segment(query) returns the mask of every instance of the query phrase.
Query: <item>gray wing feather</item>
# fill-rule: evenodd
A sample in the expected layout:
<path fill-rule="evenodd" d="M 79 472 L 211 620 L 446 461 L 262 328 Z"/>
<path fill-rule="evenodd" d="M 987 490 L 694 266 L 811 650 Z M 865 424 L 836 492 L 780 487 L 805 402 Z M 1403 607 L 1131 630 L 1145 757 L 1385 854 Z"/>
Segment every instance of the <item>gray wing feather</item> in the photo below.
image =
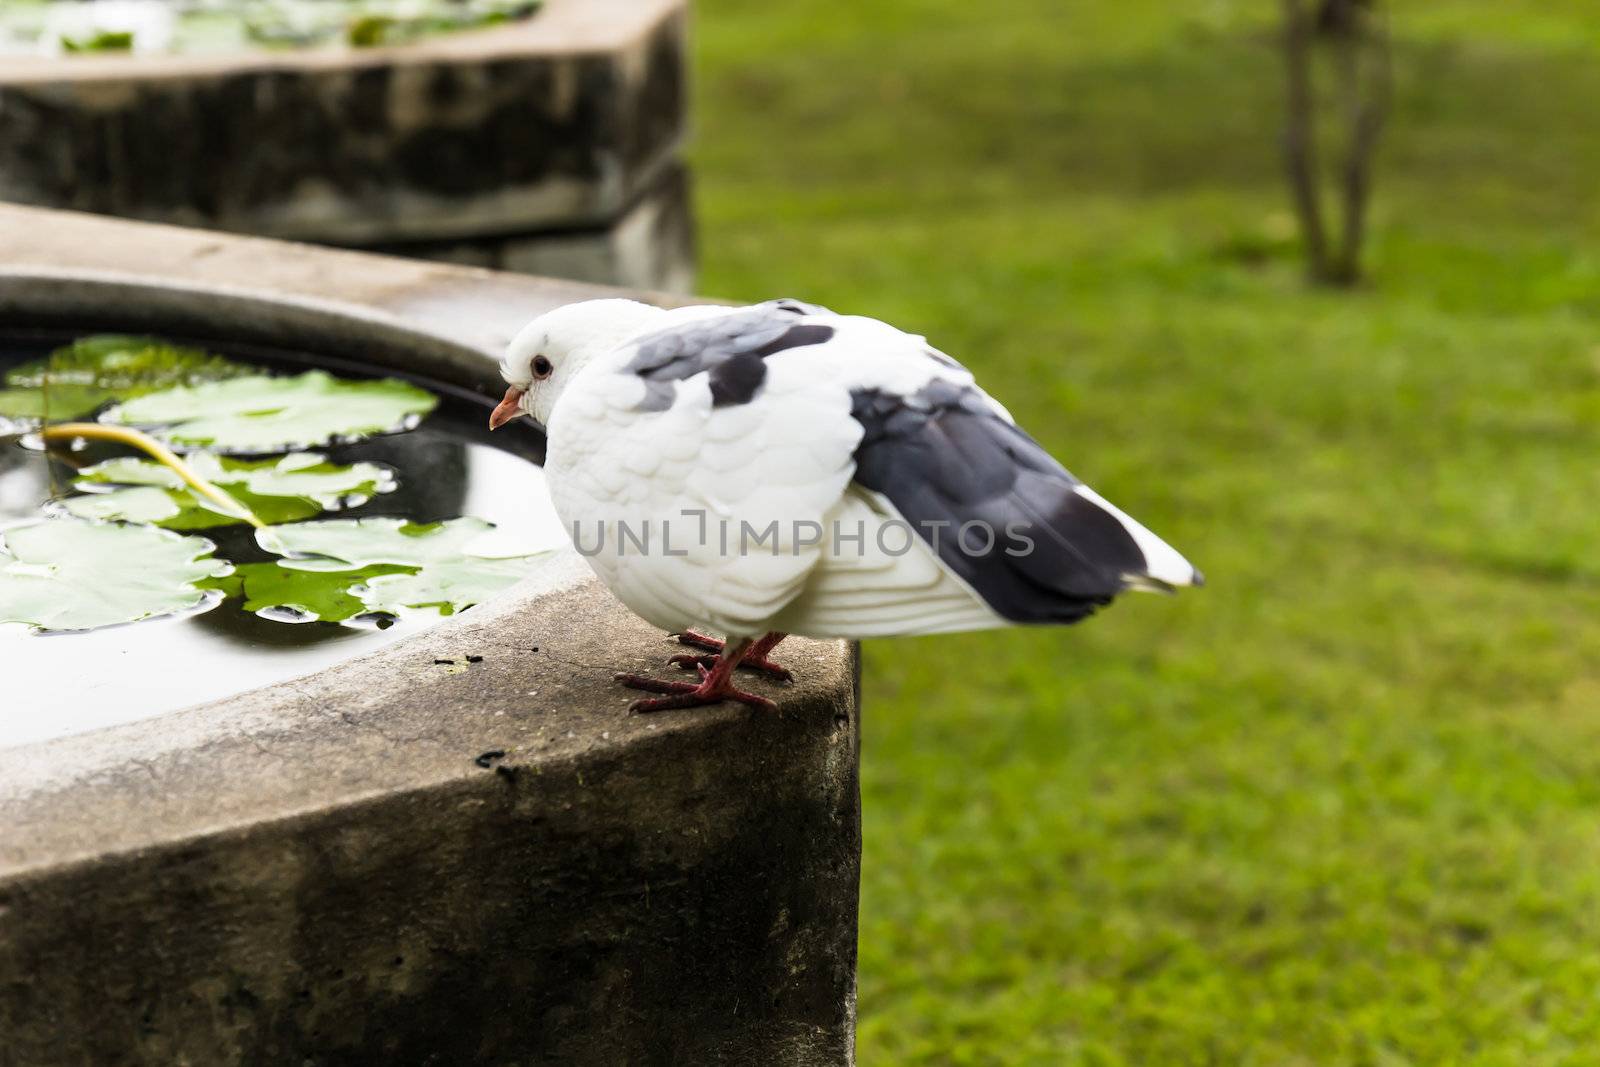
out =
<path fill-rule="evenodd" d="M 766 378 L 765 357 L 800 346 L 823 344 L 834 336 L 834 326 L 804 321 L 808 316 L 826 316 L 825 309 L 784 298 L 713 318 L 693 320 L 644 337 L 635 343 L 636 353 L 622 371 L 635 374 L 645 382 L 647 391 L 637 410 L 660 411 L 670 408 L 676 396 L 676 383 L 703 373 L 708 376 L 714 407 L 747 403 L 760 392 Z"/>

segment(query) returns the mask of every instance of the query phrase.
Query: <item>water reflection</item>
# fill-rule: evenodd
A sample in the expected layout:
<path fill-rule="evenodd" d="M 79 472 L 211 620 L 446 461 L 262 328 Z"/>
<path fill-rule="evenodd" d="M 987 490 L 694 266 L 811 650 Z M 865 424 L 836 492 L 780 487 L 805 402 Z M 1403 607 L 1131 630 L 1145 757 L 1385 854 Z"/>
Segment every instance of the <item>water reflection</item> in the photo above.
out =
<path fill-rule="evenodd" d="M 0 524 L 33 515 L 40 501 L 49 497 L 50 489 L 46 463 L 38 455 L 31 455 L 15 445 L 0 448 Z"/>
<path fill-rule="evenodd" d="M 0 748 L 136 720 L 265 685 L 289 681 L 419 632 L 431 620 L 410 617 L 387 629 L 316 622 L 297 624 L 274 621 L 241 611 L 234 602 L 195 617 L 151 621 L 84 634 L 32 636 L 18 631 L 0 632 L 0 654 L 8 697 L 0 707 Z M 503 536 L 527 553 L 560 546 L 566 539 L 550 507 L 541 469 L 533 463 L 543 442 L 537 433 L 521 428 L 501 432 L 491 446 L 484 427 L 488 406 L 449 396 L 416 432 L 326 449 L 333 463 L 365 461 L 387 464 L 398 471 L 399 489 L 332 517 L 400 516 L 428 523 L 470 514 L 497 524 Z M 65 458 L 26 450 L 13 439 L 0 441 L 0 526 L 37 517 L 41 503 L 66 491 L 74 469 L 114 453 L 97 447 Z M 256 546 L 249 527 L 237 526 L 197 532 L 218 544 L 218 554 L 237 563 L 271 558 Z M 0 346 L 0 365 L 41 355 L 41 349 Z"/>

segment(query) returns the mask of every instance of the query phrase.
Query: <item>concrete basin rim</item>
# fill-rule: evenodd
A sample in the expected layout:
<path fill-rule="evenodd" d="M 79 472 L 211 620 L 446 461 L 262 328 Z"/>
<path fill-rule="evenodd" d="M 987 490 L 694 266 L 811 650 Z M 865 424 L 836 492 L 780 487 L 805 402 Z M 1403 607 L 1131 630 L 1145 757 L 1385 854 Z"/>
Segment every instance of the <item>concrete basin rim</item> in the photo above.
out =
<path fill-rule="evenodd" d="M 240 311 L 266 318 L 249 333 L 252 340 L 271 341 L 270 327 L 288 316 L 296 327 L 327 330 L 330 339 L 354 343 L 382 339 L 382 346 L 364 352 L 359 358 L 376 368 L 404 373 L 471 393 L 473 382 L 449 375 L 479 365 L 485 378 L 492 377 L 496 356 L 485 349 L 419 327 L 395 314 L 346 301 L 270 292 L 235 286 L 147 280 L 134 275 L 110 271 L 0 267 L 0 328 L 14 317 L 37 317 L 54 323 L 84 308 L 106 321 L 117 322 L 119 315 L 105 313 L 108 306 L 131 306 L 140 309 L 140 328 L 158 331 L 164 318 L 181 319 L 181 327 L 224 338 L 238 329 Z M 230 705 L 244 705 L 263 692 L 291 683 L 297 684 L 392 652 L 448 640 L 454 632 L 493 618 L 536 610 L 545 599 L 594 580 L 591 570 L 570 547 L 555 550 L 546 565 L 486 604 L 441 620 L 395 642 L 304 675 L 195 704 L 180 706 L 150 718 L 8 748 L 4 752 L 37 757 L 40 767 L 53 763 L 54 746 L 79 744 L 86 737 L 111 737 L 120 732 L 138 731 L 165 718 L 209 709 L 224 713 Z M 395 365 L 392 356 L 410 351 L 435 357 L 422 368 Z M 29 785 L 8 776 L 0 785 L 0 797 Z M 442 353 L 456 358 L 445 363 L 436 358 Z M 313 359 L 325 353 L 307 351 Z"/>
<path fill-rule="evenodd" d="M 280 292 L 230 284 L 156 280 L 126 272 L 77 268 L 15 267 L 0 265 L 0 326 L 8 315 L 48 321 L 75 317 L 106 322 L 119 320 L 172 320 L 174 331 L 214 333 L 217 339 L 272 343 L 274 325 L 291 329 L 314 328 L 331 343 L 376 342 L 386 345 L 363 360 L 404 373 L 419 374 L 416 369 L 390 365 L 381 354 L 386 351 L 426 351 L 430 354 L 484 361 L 486 373 L 499 358 L 494 350 L 439 331 L 426 329 L 400 314 L 346 300 Z M 240 319 L 240 313 L 266 318 L 269 328 L 250 330 L 251 319 Z M 469 383 L 444 377 L 441 384 L 470 389 Z M 306 354 L 345 359 L 350 355 L 311 351 Z M 246 337 L 234 336 L 244 325 Z M 435 367 L 427 375 L 439 378 Z"/>
<path fill-rule="evenodd" d="M 0 850 L 0 890 L 137 854 L 189 851 L 243 834 L 270 834 L 317 823 L 331 817 L 356 820 L 361 812 L 404 801 L 449 793 L 468 801 L 483 794 L 486 784 L 505 777 L 528 773 L 554 777 L 579 773 L 596 759 L 611 756 L 630 746 L 656 746 L 673 742 L 677 737 L 727 729 L 764 713 L 737 704 L 727 703 L 697 710 L 695 715 L 659 718 L 650 734 L 582 739 L 581 743 L 552 752 L 513 751 L 486 768 L 460 766 L 450 773 L 399 785 L 376 785 L 362 793 L 343 798 L 333 807 L 318 799 L 247 822 L 226 816 L 180 840 L 132 845 L 124 849 L 77 853 L 67 852 L 44 859 L 12 861 Z M 7 790 L 15 800 L 42 789 L 70 787 L 71 783 L 53 775 L 48 781 Z M 53 755 L 44 749 L 54 741 L 7 750 L 49 760 Z M 8 797 L 0 792 L 0 804 Z"/>

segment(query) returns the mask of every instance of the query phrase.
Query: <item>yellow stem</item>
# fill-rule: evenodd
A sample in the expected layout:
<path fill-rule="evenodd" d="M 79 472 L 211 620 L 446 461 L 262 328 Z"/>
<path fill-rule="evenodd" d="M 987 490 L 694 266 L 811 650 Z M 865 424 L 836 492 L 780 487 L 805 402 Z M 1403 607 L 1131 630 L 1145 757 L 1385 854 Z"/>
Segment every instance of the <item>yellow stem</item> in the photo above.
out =
<path fill-rule="evenodd" d="M 244 520 L 259 530 L 267 527 L 251 510 L 225 491 L 202 477 L 181 458 L 151 436 L 133 428 L 95 423 L 63 423 L 44 427 L 40 432 L 45 440 L 83 438 L 113 441 L 135 447 L 170 469 L 197 492 L 218 505 L 225 513 Z"/>

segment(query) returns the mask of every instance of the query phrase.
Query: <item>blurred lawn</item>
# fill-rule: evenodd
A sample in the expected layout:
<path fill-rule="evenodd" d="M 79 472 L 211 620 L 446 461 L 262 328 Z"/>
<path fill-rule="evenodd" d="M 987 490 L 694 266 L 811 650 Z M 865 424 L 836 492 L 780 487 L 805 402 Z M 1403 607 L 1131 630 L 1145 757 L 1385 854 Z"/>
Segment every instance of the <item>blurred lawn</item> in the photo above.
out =
<path fill-rule="evenodd" d="M 1397 0 L 1398 101 L 1381 163 L 1371 288 L 1350 296 L 1306 292 L 1293 257 L 1277 160 L 1278 76 L 1267 0 L 1179 5 L 1146 0 L 870 2 L 697 0 L 697 160 L 707 293 L 750 299 L 790 294 L 910 326 L 963 360 L 1068 467 L 1171 540 L 1208 572 L 1210 588 L 1172 600 L 1135 596 L 1079 628 L 873 643 L 866 649 L 860 1057 L 864 1064 L 1574 1065 L 1600 1063 L 1600 456 L 1600 14 L 1589 0 Z"/>

